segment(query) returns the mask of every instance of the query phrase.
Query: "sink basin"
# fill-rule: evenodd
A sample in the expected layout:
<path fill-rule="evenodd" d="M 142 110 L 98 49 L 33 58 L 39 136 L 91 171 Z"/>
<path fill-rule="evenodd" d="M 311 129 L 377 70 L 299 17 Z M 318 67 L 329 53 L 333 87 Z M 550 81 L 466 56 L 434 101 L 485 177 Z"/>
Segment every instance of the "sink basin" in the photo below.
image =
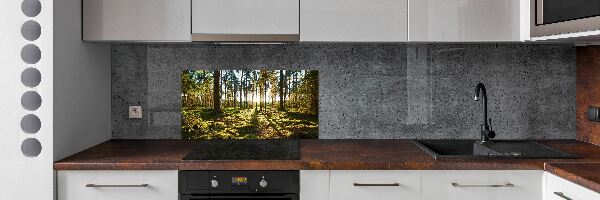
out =
<path fill-rule="evenodd" d="M 532 141 L 520 140 L 497 140 L 483 143 L 473 140 L 412 140 L 413 143 L 435 159 L 475 159 L 498 158 L 531 159 L 561 159 L 578 158 L 568 153 L 563 152 L 541 144 Z"/>

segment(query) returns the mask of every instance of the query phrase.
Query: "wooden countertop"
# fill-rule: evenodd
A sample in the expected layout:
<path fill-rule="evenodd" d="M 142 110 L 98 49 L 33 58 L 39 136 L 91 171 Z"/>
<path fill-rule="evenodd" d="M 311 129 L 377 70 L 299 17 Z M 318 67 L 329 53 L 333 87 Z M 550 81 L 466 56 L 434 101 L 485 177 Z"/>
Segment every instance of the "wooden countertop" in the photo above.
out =
<path fill-rule="evenodd" d="M 600 162 L 583 163 L 569 162 L 563 163 L 546 163 L 545 170 L 560 177 L 587 188 L 596 192 L 600 193 L 600 174 L 598 171 L 600 168 Z"/>
<path fill-rule="evenodd" d="M 541 140 L 537 142 L 576 155 L 582 159 L 483 159 L 477 160 L 471 159 L 435 160 L 413 144 L 408 140 L 300 140 L 301 160 L 205 160 L 199 161 L 181 160 L 185 155 L 190 152 L 195 145 L 195 141 L 191 140 L 110 140 L 54 163 L 54 170 L 297 170 L 301 169 L 328 170 L 429 170 L 478 170 L 511 169 L 540 170 L 544 169 L 544 163 L 553 162 L 600 162 L 600 146 L 590 144 L 575 140 Z"/>
<path fill-rule="evenodd" d="M 411 143 L 410 140 L 300 140 L 301 160 L 209 160 L 197 161 L 181 160 L 184 156 L 192 150 L 197 141 L 187 140 L 110 140 L 54 163 L 54 170 L 540 170 L 544 170 L 600 193 L 600 174 L 596 172 L 600 165 L 600 146 L 574 140 L 538 140 L 537 142 L 567 152 L 579 157 L 579 159 L 468 159 L 436 160 Z"/>

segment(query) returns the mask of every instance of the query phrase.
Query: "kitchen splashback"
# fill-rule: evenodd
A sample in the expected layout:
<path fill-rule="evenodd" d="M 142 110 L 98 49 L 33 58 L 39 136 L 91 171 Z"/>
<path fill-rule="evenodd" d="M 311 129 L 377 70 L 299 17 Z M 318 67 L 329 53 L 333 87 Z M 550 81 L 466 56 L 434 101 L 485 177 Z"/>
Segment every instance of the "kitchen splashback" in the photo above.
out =
<path fill-rule="evenodd" d="M 348 139 L 410 138 L 478 138 L 482 114 L 481 103 L 473 101 L 475 84 L 483 81 L 488 89 L 489 113 L 498 138 L 575 138 L 575 48 L 569 45 L 495 44 L 329 44 L 304 43 L 289 45 L 224 45 L 202 44 L 131 44 L 113 45 L 112 66 L 112 125 L 113 139 L 128 139 L 181 138 L 181 74 L 184 70 L 249 69 L 319 70 L 319 139 L 343 138 Z M 129 119 L 127 111 L 129 105 L 142 105 L 143 119 Z"/>

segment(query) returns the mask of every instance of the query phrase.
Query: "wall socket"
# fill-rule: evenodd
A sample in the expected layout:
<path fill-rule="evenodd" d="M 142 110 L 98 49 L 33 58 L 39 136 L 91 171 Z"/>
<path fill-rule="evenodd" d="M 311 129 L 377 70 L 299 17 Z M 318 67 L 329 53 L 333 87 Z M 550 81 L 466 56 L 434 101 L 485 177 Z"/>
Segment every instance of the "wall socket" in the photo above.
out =
<path fill-rule="evenodd" d="M 129 106 L 129 118 L 132 119 L 138 119 L 142 118 L 142 107 L 140 106 Z"/>
<path fill-rule="evenodd" d="M 598 122 L 600 122 L 600 108 L 598 107 L 592 106 L 588 106 L 587 117 L 589 121 Z"/>

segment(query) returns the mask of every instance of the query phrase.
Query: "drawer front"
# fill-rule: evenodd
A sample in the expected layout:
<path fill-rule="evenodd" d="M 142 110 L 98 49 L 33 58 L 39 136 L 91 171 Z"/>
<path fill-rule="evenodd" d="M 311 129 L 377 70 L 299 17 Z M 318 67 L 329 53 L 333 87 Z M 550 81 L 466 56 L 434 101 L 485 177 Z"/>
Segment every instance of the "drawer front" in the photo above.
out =
<path fill-rule="evenodd" d="M 508 171 L 500 170 L 494 170 L 452 171 L 444 170 L 442 171 L 423 171 L 422 180 L 422 192 L 423 200 L 507 200 L 524 199 L 531 200 L 543 200 L 542 183 L 543 171 L 525 170 L 512 170 Z"/>
<path fill-rule="evenodd" d="M 57 171 L 57 190 L 58 200 L 129 200 L 133 199 L 156 200 L 178 200 L 178 186 L 177 171 L 131 171 L 123 170 L 107 171 L 67 170 L 67 171 Z"/>
<path fill-rule="evenodd" d="M 546 200 L 569 200 L 567 199 L 576 200 L 600 200 L 600 194 L 595 192 L 576 184 L 559 177 L 550 173 L 546 173 L 546 185 L 545 194 Z"/>
<path fill-rule="evenodd" d="M 414 171 L 360 171 L 356 170 L 348 171 L 342 170 L 344 171 L 331 171 L 330 187 L 331 189 L 331 200 L 363 200 L 367 199 L 372 200 L 416 200 L 420 199 L 420 171 Z"/>

